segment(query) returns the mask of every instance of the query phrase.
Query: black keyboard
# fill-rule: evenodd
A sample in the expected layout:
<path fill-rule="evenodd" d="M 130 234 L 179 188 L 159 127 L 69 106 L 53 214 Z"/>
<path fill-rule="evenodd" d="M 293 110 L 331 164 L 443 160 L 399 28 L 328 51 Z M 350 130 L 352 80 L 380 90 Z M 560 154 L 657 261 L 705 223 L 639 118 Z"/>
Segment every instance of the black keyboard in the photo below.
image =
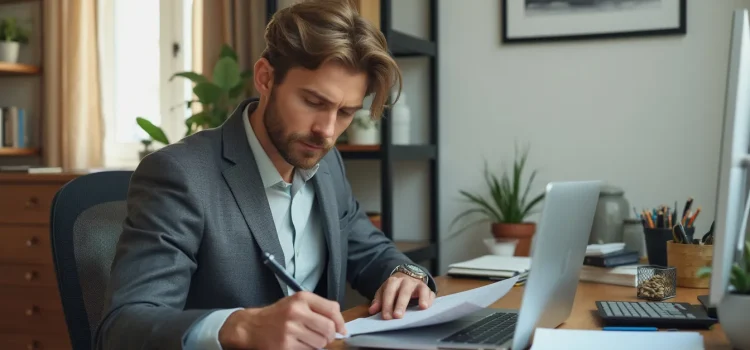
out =
<path fill-rule="evenodd" d="M 707 328 L 716 323 L 717 320 L 708 316 L 703 308 L 699 305 L 692 305 L 688 303 L 666 302 L 639 302 L 617 301 L 597 301 L 596 304 L 599 314 L 604 324 L 608 326 L 646 326 L 662 328 Z"/>
<path fill-rule="evenodd" d="M 491 314 L 439 341 L 442 344 L 448 343 L 459 344 L 477 344 L 500 345 L 511 339 L 513 336 L 517 319 L 517 313 L 503 313 L 500 312 Z"/>

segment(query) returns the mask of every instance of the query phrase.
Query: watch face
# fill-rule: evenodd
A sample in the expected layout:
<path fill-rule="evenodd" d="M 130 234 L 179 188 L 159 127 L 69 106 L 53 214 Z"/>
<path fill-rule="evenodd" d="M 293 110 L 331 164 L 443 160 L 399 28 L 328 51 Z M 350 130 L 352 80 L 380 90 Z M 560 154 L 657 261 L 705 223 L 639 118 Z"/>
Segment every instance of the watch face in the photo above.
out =
<path fill-rule="evenodd" d="M 415 265 L 410 264 L 406 264 L 403 266 L 411 272 L 420 276 L 426 274 L 420 268 Z"/>

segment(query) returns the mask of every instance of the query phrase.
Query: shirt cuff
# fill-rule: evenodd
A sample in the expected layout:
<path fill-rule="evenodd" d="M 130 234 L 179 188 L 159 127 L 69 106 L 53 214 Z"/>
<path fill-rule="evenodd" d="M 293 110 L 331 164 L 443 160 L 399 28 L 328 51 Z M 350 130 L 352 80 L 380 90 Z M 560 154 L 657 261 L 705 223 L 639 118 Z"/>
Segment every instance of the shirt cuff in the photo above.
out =
<path fill-rule="evenodd" d="M 196 350 L 200 349 L 213 350 L 223 350 L 218 339 L 218 333 L 229 315 L 242 308 L 236 308 L 234 309 L 225 309 L 212 312 L 196 323 L 188 330 L 183 338 L 184 350 Z"/>

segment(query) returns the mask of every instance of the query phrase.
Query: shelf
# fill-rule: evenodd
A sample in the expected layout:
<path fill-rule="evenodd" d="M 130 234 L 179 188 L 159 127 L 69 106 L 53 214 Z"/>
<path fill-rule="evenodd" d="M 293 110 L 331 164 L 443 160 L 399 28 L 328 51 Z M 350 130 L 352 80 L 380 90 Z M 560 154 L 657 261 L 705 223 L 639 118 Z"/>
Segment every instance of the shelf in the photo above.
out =
<path fill-rule="evenodd" d="M 41 73 L 41 68 L 37 66 L 23 64 L 3 62 L 0 62 L 0 75 L 35 75 Z"/>
<path fill-rule="evenodd" d="M 438 252 L 436 244 L 425 241 L 419 241 L 415 242 L 409 241 L 396 241 L 395 244 L 398 250 L 405 254 L 410 259 L 416 263 L 429 260 L 437 256 Z"/>
<path fill-rule="evenodd" d="M 399 31 L 393 30 L 390 37 L 387 39 L 388 41 L 389 48 L 393 56 L 398 57 L 403 57 L 426 56 L 431 57 L 436 56 L 437 52 L 436 46 L 434 42 L 429 40 L 419 38 Z"/>
<path fill-rule="evenodd" d="M 392 145 L 390 157 L 394 160 L 428 160 L 435 159 L 436 155 L 436 148 L 432 145 Z M 380 159 L 384 156 L 379 145 L 353 145 L 342 144 L 336 146 L 344 159 Z"/>
<path fill-rule="evenodd" d="M 392 152 L 392 156 L 394 160 L 430 160 L 435 159 L 436 155 L 436 147 L 433 145 L 395 145 L 391 147 Z"/>
<path fill-rule="evenodd" d="M 0 156 L 37 156 L 41 151 L 37 148 L 18 148 L 0 147 Z"/>

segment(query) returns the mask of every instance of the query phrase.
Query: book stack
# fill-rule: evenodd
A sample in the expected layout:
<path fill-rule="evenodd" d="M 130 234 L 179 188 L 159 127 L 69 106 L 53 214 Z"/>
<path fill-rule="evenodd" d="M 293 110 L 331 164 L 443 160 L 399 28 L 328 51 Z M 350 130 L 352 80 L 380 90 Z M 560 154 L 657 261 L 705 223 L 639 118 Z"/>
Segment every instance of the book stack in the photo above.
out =
<path fill-rule="evenodd" d="M 638 251 L 627 250 L 624 243 L 611 243 L 607 244 L 594 244 L 587 246 L 586 254 L 580 276 L 581 281 L 629 286 L 635 287 L 637 283 L 636 278 L 640 257 Z"/>
<path fill-rule="evenodd" d="M 28 119 L 24 109 L 16 106 L 0 107 L 0 147 L 24 148 L 29 147 L 28 140 Z"/>

